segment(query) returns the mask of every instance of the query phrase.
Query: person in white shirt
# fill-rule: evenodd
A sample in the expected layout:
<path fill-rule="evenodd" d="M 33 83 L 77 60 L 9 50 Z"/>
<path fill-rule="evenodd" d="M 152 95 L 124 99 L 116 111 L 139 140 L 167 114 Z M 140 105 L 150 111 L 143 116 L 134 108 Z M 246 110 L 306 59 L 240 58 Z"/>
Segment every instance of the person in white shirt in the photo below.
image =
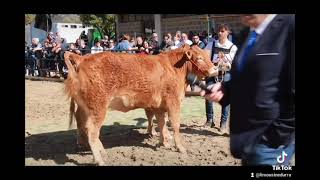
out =
<path fill-rule="evenodd" d="M 182 33 L 181 35 L 182 41 L 176 46 L 180 47 L 184 44 L 188 44 L 190 46 L 194 43 L 192 41 L 188 39 L 188 35 L 186 33 Z"/>
<path fill-rule="evenodd" d="M 99 40 L 95 40 L 95 44 L 91 49 L 91 54 L 100 53 L 98 52 L 103 52 L 103 47 L 101 47 L 100 42 Z"/>
<path fill-rule="evenodd" d="M 173 50 L 179 47 L 179 46 L 181 42 L 180 43 L 181 38 L 180 34 L 176 34 L 174 37 L 174 45 L 170 48 Z"/>
<path fill-rule="evenodd" d="M 223 63 L 226 68 L 227 66 L 229 71 L 230 70 L 232 62 L 235 56 L 237 49 L 236 45 L 235 45 L 230 41 L 228 39 L 228 35 L 230 34 L 230 30 L 229 26 L 225 24 L 222 24 L 218 26 L 218 40 L 213 41 L 208 43 L 204 50 L 206 50 L 210 51 L 210 56 L 213 63 Z M 206 79 L 206 84 L 209 85 L 216 83 L 218 81 L 222 81 L 222 79 L 225 83 L 231 79 L 230 73 L 228 72 L 219 72 L 219 74 L 218 78 L 216 77 L 210 77 Z M 230 109 L 229 105 L 227 106 L 222 106 L 221 113 L 220 130 L 222 133 L 226 133 L 226 127 L 227 120 L 229 116 L 229 109 Z M 206 100 L 206 113 L 207 121 L 205 125 L 210 125 L 211 123 L 211 128 L 215 126 L 214 120 L 213 103 Z"/>

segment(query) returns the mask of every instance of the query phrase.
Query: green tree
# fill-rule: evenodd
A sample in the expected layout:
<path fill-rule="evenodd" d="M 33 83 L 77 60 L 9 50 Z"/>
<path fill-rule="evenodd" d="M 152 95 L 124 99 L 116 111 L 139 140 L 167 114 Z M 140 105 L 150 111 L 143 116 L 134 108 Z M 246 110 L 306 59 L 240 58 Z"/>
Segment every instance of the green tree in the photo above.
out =
<path fill-rule="evenodd" d="M 33 14 L 25 14 L 25 25 L 29 25 L 30 24 L 35 20 L 35 16 L 37 15 Z"/>
<path fill-rule="evenodd" d="M 62 20 L 62 22 L 67 23 L 81 23 L 80 19 L 76 17 L 72 16 L 66 16 L 68 17 L 64 17 Z"/>
<path fill-rule="evenodd" d="M 114 36 L 115 32 L 115 16 L 111 14 L 78 14 L 80 15 L 80 19 L 84 25 L 90 25 L 100 30 L 104 35 L 107 35 L 112 38 L 115 38 L 111 36 Z"/>

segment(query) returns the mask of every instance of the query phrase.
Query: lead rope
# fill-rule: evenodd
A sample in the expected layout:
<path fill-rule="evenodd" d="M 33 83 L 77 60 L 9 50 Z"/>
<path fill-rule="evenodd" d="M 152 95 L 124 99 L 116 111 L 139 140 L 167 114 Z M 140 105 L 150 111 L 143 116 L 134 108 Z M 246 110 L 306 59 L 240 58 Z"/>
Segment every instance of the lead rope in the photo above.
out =
<path fill-rule="evenodd" d="M 219 75 L 220 77 L 219 73 L 216 77 L 215 75 L 215 82 L 223 82 L 225 73 L 227 71 L 221 70 L 224 68 L 220 68 L 221 67 L 220 64 L 218 65 L 219 67 L 219 72 L 221 72 L 221 77 L 219 81 Z"/>
<path fill-rule="evenodd" d="M 219 73 L 218 76 L 215 77 L 215 81 L 218 82 L 223 82 L 224 78 L 225 73 L 226 75 L 226 70 L 224 70 L 223 64 L 224 62 L 219 61 L 218 67 L 220 72 L 221 72 L 221 78 L 220 79 L 222 80 L 219 80 Z M 232 62 L 226 57 L 228 56 L 224 56 L 224 60 L 225 58 L 228 62 Z"/>

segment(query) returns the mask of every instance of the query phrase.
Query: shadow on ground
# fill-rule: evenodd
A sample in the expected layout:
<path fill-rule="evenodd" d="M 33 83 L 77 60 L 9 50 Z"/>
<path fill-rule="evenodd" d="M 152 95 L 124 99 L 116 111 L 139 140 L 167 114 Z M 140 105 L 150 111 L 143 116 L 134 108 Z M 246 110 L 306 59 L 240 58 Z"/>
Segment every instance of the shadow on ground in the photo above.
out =
<path fill-rule="evenodd" d="M 90 165 L 86 164 L 80 163 L 72 159 L 68 158 L 67 154 L 81 154 L 79 155 L 91 154 L 91 151 L 87 150 L 79 149 L 76 143 L 76 137 L 77 133 L 76 130 L 70 130 L 66 131 L 61 131 L 46 133 L 31 135 L 25 138 L 25 158 L 32 158 L 36 160 L 42 159 L 43 160 L 52 160 L 56 163 L 61 165 L 68 162 L 73 163 L 77 165 Z M 108 148 L 124 146 L 133 146 L 150 148 L 155 150 L 156 147 L 147 143 L 143 143 L 145 139 L 149 138 L 148 134 L 139 132 L 138 128 L 139 129 L 144 129 L 146 133 L 146 128 L 133 125 L 122 125 L 118 123 L 114 123 L 113 125 L 105 126 L 101 127 L 101 133 L 100 138 L 105 148 Z M 220 134 L 209 131 L 204 129 L 202 130 L 195 126 L 187 127 L 189 126 L 181 125 L 180 133 L 204 135 L 221 136 Z M 137 121 L 137 125 L 140 125 L 146 121 L 146 119 L 140 118 L 135 120 Z"/>
<path fill-rule="evenodd" d="M 70 130 L 68 131 L 61 131 L 46 133 L 32 135 L 25 138 L 25 158 L 32 158 L 36 160 L 42 159 L 43 160 L 54 160 L 58 164 L 64 164 L 68 162 L 73 163 L 77 165 L 83 165 L 67 157 L 67 154 L 91 154 L 91 151 L 79 149 L 76 143 L 77 142 L 76 138 L 77 132 L 76 130 Z M 132 125 L 127 125 L 115 124 L 108 126 L 103 126 L 101 129 L 101 134 L 100 138 L 105 148 L 109 148 L 121 146 L 136 146 L 147 147 L 151 145 L 143 143 L 144 139 L 148 138 L 148 135 L 140 133 L 137 129 L 142 128 Z M 150 148 L 156 148 L 151 146 Z"/>

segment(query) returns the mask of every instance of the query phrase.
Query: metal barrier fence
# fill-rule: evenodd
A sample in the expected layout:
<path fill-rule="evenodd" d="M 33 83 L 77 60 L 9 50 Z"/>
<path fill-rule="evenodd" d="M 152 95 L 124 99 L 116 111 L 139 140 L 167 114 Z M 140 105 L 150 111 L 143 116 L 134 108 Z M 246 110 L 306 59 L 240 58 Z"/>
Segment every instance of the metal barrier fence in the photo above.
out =
<path fill-rule="evenodd" d="M 53 55 L 49 57 L 46 57 L 46 55 L 45 51 L 41 51 L 41 57 L 36 57 L 34 53 L 29 52 L 25 51 L 26 56 L 25 57 L 25 75 L 27 76 L 48 77 L 62 77 L 66 78 L 67 74 L 67 67 L 64 62 L 63 56 L 64 52 L 68 51 L 70 50 L 62 50 L 57 54 Z M 108 51 L 118 53 L 134 53 L 141 52 L 138 50 L 103 50 L 100 52 L 104 52 Z M 77 49 L 82 52 L 86 52 L 86 54 L 91 54 L 91 49 L 80 49 L 82 50 Z M 100 53 L 99 51 L 96 53 Z"/>

